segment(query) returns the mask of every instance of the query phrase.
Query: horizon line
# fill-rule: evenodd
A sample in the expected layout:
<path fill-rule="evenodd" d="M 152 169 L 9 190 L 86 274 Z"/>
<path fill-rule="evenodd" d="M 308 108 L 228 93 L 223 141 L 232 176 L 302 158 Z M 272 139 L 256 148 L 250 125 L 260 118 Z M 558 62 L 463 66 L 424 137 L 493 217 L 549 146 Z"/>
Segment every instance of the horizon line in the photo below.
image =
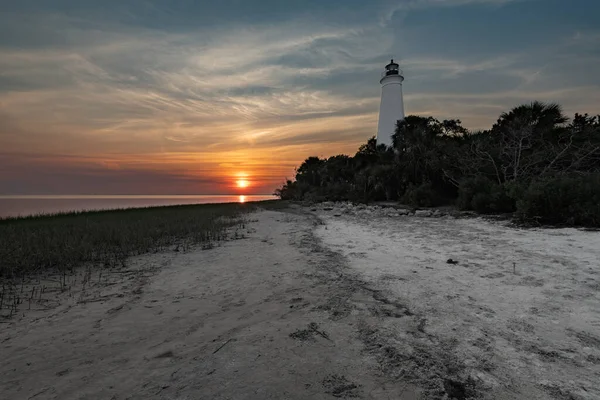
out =
<path fill-rule="evenodd" d="M 275 196 L 272 194 L 249 194 L 233 193 L 231 194 L 202 194 L 174 195 L 162 194 L 146 195 L 142 194 L 130 195 L 121 194 L 101 195 L 79 195 L 75 194 L 53 195 L 48 194 L 32 195 L 18 194 L 4 195 L 0 194 L 0 199 L 14 199 L 37 198 L 39 199 L 44 198 L 48 199 L 71 198 L 170 198 L 174 197 L 183 198 L 208 197 L 228 197 L 233 196 L 237 197 L 242 196 Z"/>

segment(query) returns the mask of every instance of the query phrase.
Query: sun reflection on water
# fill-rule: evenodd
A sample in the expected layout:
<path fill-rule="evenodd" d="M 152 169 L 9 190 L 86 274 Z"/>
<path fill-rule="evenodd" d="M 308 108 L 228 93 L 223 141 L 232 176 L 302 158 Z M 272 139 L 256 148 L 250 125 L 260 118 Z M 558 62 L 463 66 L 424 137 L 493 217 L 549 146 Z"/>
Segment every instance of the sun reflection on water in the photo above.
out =
<path fill-rule="evenodd" d="M 245 203 L 246 201 L 246 196 L 244 195 L 240 195 L 239 198 L 239 202 L 241 203 Z"/>

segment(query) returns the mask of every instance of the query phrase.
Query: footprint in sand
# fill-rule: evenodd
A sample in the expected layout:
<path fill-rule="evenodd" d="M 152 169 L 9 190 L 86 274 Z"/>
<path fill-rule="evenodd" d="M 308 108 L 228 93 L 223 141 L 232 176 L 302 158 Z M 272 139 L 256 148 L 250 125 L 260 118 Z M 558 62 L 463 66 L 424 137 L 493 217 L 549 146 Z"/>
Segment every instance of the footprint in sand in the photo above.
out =
<path fill-rule="evenodd" d="M 480 276 L 483 278 L 495 279 L 500 278 L 505 276 L 504 274 L 499 272 L 494 272 L 496 273 L 492 273 L 485 275 Z"/>

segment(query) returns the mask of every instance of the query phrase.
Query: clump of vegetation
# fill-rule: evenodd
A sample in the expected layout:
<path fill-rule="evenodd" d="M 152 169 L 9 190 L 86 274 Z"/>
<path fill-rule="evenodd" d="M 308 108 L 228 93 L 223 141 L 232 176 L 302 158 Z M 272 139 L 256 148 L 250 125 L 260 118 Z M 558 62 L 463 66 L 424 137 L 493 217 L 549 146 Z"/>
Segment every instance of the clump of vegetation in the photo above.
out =
<path fill-rule="evenodd" d="M 183 250 L 193 245 L 201 245 L 205 248 L 210 248 L 216 243 L 227 238 L 227 228 L 244 224 L 242 214 L 252 209 L 254 204 L 227 204 L 188 205 L 89 212 L 67 213 L 33 217 L 0 219 L 0 281 L 1 285 L 0 300 L 0 315 L 3 308 L 15 308 L 22 297 L 23 283 L 36 276 L 53 274 L 64 277 L 83 265 L 90 265 L 96 268 L 108 268 L 124 266 L 128 257 L 145 253 L 164 250 L 172 246 Z"/>
<path fill-rule="evenodd" d="M 500 213 L 506 213 L 515 211 L 515 201 L 509 196 L 506 187 L 493 181 L 486 177 L 478 176 L 479 177 L 469 178 L 462 181 L 459 187 L 456 203 L 457 207 L 462 210 L 473 210 L 481 214 Z"/>
<path fill-rule="evenodd" d="M 558 105 L 533 102 L 502 114 L 490 130 L 471 132 L 462 127 L 460 120 L 439 121 L 431 117 L 409 116 L 398 122 L 391 147 L 376 144 L 375 137 L 362 146 L 354 156 L 339 155 L 325 159 L 310 157 L 299 166 L 294 180 L 289 180 L 274 193 L 283 199 L 316 201 L 333 200 L 364 202 L 383 200 L 398 200 L 414 206 L 432 206 L 455 204 L 461 209 L 485 213 L 514 213 L 521 221 L 588 226 L 600 226 L 600 213 L 598 195 L 600 189 L 600 117 L 577 114 L 570 122 Z"/>
<path fill-rule="evenodd" d="M 405 203 L 420 207 L 433 207 L 442 205 L 448 202 L 448 199 L 444 198 L 442 194 L 438 193 L 431 182 L 425 182 L 418 186 L 410 184 L 403 196 L 402 195 L 401 201 Z"/>
<path fill-rule="evenodd" d="M 528 221 L 534 220 L 544 224 L 564 224 L 593 227 L 600 227 L 600 173 L 585 175 L 562 175 L 538 178 L 522 189 L 521 194 L 518 198 L 516 216 L 519 220 Z"/>

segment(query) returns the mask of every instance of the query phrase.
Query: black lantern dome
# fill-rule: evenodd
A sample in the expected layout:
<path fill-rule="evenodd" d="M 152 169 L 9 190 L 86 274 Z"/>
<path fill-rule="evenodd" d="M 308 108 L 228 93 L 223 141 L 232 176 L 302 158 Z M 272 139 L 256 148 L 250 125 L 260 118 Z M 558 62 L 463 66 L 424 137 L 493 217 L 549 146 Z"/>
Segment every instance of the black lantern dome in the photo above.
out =
<path fill-rule="evenodd" d="M 385 67 L 386 70 L 385 73 L 386 76 L 393 75 L 400 75 L 399 64 L 395 63 L 393 59 L 391 59 L 391 62 L 387 65 Z"/>

